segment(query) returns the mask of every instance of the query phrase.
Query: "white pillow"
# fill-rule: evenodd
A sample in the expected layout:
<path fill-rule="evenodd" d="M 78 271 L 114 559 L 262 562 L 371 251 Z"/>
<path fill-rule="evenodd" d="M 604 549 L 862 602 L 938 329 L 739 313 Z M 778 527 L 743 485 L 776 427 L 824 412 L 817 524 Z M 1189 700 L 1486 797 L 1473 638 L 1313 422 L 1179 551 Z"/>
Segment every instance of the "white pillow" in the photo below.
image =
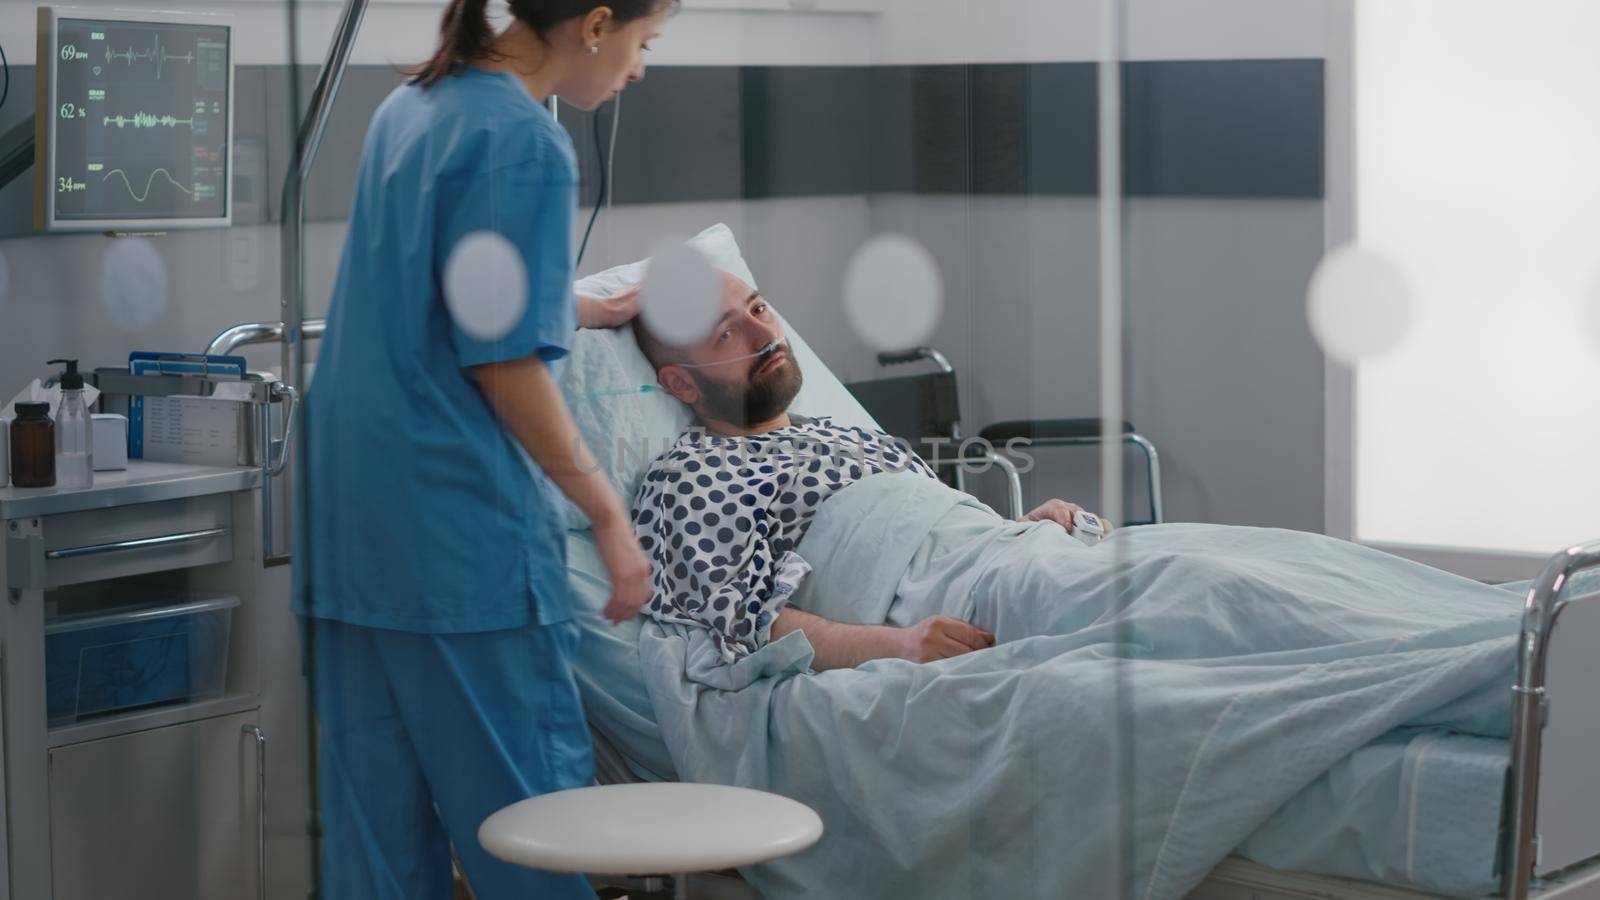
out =
<path fill-rule="evenodd" d="M 560 385 L 581 435 L 596 456 L 625 505 L 630 505 L 646 470 L 691 424 L 692 414 L 684 405 L 662 391 L 639 392 L 638 387 L 656 384 L 655 371 L 638 348 L 630 328 L 577 331 Z M 785 320 L 785 331 L 804 377 L 803 387 L 790 411 L 807 416 L 830 416 L 839 424 L 875 428 L 879 426 Z M 732 233 L 725 224 L 715 225 L 687 242 L 705 254 L 712 266 L 757 287 Z M 637 283 L 644 276 L 647 260 L 607 269 L 576 282 L 574 293 L 604 297 Z M 567 501 L 566 522 L 571 531 L 590 528 L 587 517 Z M 777 309 L 782 298 L 767 298 Z"/>

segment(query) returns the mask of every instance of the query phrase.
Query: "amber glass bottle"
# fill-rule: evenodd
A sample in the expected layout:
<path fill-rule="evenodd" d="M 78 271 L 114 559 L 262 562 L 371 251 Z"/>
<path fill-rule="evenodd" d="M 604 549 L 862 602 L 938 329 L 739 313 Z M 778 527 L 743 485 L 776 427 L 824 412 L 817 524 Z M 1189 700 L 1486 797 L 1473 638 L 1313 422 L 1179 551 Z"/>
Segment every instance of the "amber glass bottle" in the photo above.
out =
<path fill-rule="evenodd" d="M 12 484 L 17 487 L 50 487 L 55 485 L 55 455 L 54 424 L 49 416 L 49 404 L 44 402 L 18 402 L 15 406 L 17 417 L 11 424 L 10 439 L 11 444 Z"/>

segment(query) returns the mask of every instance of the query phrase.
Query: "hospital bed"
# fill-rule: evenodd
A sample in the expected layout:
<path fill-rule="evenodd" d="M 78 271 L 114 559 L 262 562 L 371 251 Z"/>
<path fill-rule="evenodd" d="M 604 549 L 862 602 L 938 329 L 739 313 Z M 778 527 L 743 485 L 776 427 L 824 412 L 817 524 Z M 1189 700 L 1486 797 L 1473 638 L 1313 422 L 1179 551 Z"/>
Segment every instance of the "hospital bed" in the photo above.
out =
<path fill-rule="evenodd" d="M 1600 567 L 1600 542 L 1557 554 L 1527 593 L 1518 684 L 1517 726 L 1507 754 L 1507 799 L 1502 811 L 1503 851 L 1512 862 L 1502 870 L 1523 873 L 1520 878 L 1507 876 L 1500 896 L 1546 900 L 1600 899 L 1600 782 L 1592 776 L 1600 724 L 1600 666 L 1586 646 L 1600 639 L 1600 596 L 1565 598 L 1564 587 L 1579 570 Z M 628 673 L 639 625 L 612 628 L 598 616 L 608 592 L 588 532 L 571 532 L 568 538 L 572 582 L 585 632 L 577 673 L 595 736 L 597 777 L 603 784 L 674 777 L 669 753 L 653 730 L 646 688 Z M 1288 900 L 1307 897 L 1328 900 L 1393 900 L 1439 896 L 1406 887 L 1273 869 L 1234 856 L 1221 864 L 1191 896 L 1197 900 Z M 718 896 L 755 896 L 733 883 L 720 885 Z M 1407 798 L 1393 797 L 1392 805 L 1402 811 Z M 649 882 L 623 881 L 636 887 Z"/>
<path fill-rule="evenodd" d="M 1500 806 L 1500 897 L 1551 900 L 1600 899 L 1600 779 L 1593 774 L 1600 727 L 1600 656 L 1589 649 L 1600 645 L 1600 594 L 1571 589 L 1575 576 L 1600 569 L 1600 542 L 1568 548 L 1554 555 L 1525 592 L 1516 683 L 1513 727 L 1504 756 L 1504 798 Z M 595 739 L 598 779 L 603 782 L 675 779 L 672 757 L 661 736 L 638 664 L 639 619 L 613 629 L 598 615 L 610 592 L 586 525 L 573 509 L 568 511 L 568 563 L 577 619 L 585 630 L 576 672 Z M 629 391 L 654 377 L 625 332 L 582 332 L 562 383 L 577 422 L 603 462 L 608 460 L 613 435 L 675 436 L 688 422 L 667 403 L 648 405 L 649 394 Z M 1205 900 L 1287 900 L 1291 898 L 1370 900 L 1432 896 L 1406 887 L 1275 870 L 1233 856 L 1219 865 L 1191 896 Z M 806 386 L 794 404 L 796 412 L 870 422 L 870 417 L 791 328 L 795 353 L 806 375 Z M 727 229 L 720 225 L 697 238 L 713 263 L 754 283 Z M 751 897 L 755 892 L 733 876 L 697 876 L 696 890 L 713 897 Z M 580 288 L 604 294 L 640 277 L 640 263 L 602 273 Z M 648 459 L 635 459 L 630 473 L 625 452 L 607 463 L 607 473 L 627 496 Z M 282 334 L 269 324 L 238 326 L 224 333 L 230 348 Z M 596 882 L 645 891 L 666 887 L 665 878 L 603 878 Z M 1402 812 L 1407 797 L 1386 798 Z"/>

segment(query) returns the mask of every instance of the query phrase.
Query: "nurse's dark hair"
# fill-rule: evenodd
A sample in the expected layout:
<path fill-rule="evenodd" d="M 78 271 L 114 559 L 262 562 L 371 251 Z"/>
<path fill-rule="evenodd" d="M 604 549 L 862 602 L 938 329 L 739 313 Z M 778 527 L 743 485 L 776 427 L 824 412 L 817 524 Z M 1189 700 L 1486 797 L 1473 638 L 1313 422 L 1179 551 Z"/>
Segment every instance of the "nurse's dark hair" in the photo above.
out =
<path fill-rule="evenodd" d="M 495 33 L 487 15 L 488 0 L 449 0 L 441 20 L 439 46 L 430 59 L 405 71 L 410 83 L 429 86 L 454 73 L 471 61 L 497 58 L 493 48 Z M 508 0 L 510 14 L 542 38 L 562 22 L 587 15 L 596 8 L 609 8 L 618 25 L 676 6 L 679 0 Z"/>

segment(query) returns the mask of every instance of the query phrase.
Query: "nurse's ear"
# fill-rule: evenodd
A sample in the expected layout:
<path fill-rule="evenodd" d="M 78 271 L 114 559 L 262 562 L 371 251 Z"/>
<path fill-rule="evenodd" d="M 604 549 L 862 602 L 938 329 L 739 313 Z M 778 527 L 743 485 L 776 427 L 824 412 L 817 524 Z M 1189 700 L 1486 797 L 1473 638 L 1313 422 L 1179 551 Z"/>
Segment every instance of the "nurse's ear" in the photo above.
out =
<path fill-rule="evenodd" d="M 591 55 L 597 53 L 601 40 L 615 28 L 614 14 L 610 7 L 601 5 L 591 10 L 582 19 L 579 30 L 583 44 L 582 51 Z"/>
<path fill-rule="evenodd" d="M 701 392 L 697 383 L 684 368 L 674 365 L 667 365 L 658 370 L 657 375 L 658 382 L 662 388 L 682 403 L 692 407 L 701 400 Z"/>

